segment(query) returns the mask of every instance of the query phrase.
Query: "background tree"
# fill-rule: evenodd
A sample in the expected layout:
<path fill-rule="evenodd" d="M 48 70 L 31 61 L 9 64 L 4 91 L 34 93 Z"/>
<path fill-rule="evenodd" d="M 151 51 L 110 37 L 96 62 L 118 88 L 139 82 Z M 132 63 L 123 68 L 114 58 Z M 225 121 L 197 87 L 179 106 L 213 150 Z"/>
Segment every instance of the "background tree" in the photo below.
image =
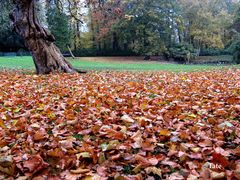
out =
<path fill-rule="evenodd" d="M 192 54 L 190 57 L 201 54 L 211 55 L 216 52 L 225 53 L 224 49 L 232 40 L 228 27 L 233 23 L 232 19 L 233 19 L 235 8 L 237 1 L 221 0 L 179 0 L 181 1 L 172 0 L 168 1 L 164 0 L 133 0 L 129 1 L 105 1 L 104 5 L 98 11 L 94 13 L 93 18 L 96 14 L 96 19 L 92 19 L 94 25 L 93 36 L 97 36 L 98 46 L 98 51 L 104 51 L 108 48 L 112 52 L 129 51 L 141 55 L 164 55 L 168 56 L 175 52 L 171 57 L 184 56 L 187 60 L 188 53 Z M 123 15 L 117 18 L 111 15 L 109 16 L 113 10 L 113 8 L 109 8 L 109 6 L 120 9 Z M 181 51 L 181 54 L 176 53 Z M 108 22 L 107 24 L 103 22 Z"/>
<path fill-rule="evenodd" d="M 7 1 L 1 1 L 0 6 L 1 11 L 0 12 L 0 52 L 3 51 L 14 52 L 18 51 L 20 48 L 24 48 L 24 43 L 22 39 L 15 33 L 12 32 L 10 28 L 10 24 L 9 13 L 10 11 L 13 7 L 13 5 L 10 0 L 5 0 Z"/>
<path fill-rule="evenodd" d="M 68 44 L 76 55 L 85 56 L 90 55 L 143 55 L 147 57 L 155 55 L 185 61 L 199 55 L 215 55 L 231 53 L 230 48 L 236 38 L 233 28 L 233 21 L 236 10 L 239 4 L 239 0 L 131 0 L 127 1 L 113 0 L 80 0 L 42 0 L 38 1 L 34 0 L 14 1 L 18 8 L 15 11 L 16 19 L 12 18 L 15 29 L 26 41 L 26 45 L 32 52 L 37 69 L 46 69 L 44 70 L 36 70 L 40 73 L 47 73 L 52 71 L 67 72 L 73 72 L 75 71 L 65 59 L 60 55 L 60 51 L 55 48 L 48 48 L 54 43 L 54 39 L 51 33 L 55 36 L 56 44 L 62 51 L 66 51 Z M 7 15 L 12 3 L 8 4 L 8 0 L 2 0 L 6 5 L 2 4 L 3 8 L 1 21 L 4 25 L 8 20 Z M 10 37 L 7 32 L 10 32 L 8 27 L 2 26 L 0 38 L 9 45 L 11 41 L 5 39 Z M 47 43 L 37 44 L 38 38 Z M 45 49 L 41 52 L 35 50 L 38 49 Z M 27 6 L 35 11 L 27 10 Z M 33 14 L 37 14 L 37 16 L 30 17 Z M 25 18 L 27 22 L 21 21 Z M 7 47 L 5 44 L 1 46 Z M 38 61 L 36 57 L 40 57 Z"/>
<path fill-rule="evenodd" d="M 240 6 L 238 10 L 236 13 L 235 19 L 234 19 L 233 30 L 234 35 L 233 36 L 234 38 L 232 43 L 230 47 L 230 48 L 233 52 L 233 58 L 235 63 L 240 64 Z"/>
<path fill-rule="evenodd" d="M 194 47 L 200 50 L 209 49 L 207 48 L 223 49 L 225 45 L 226 41 L 225 37 L 226 33 L 228 27 L 232 21 L 233 16 L 232 11 L 229 10 L 233 4 L 226 3 L 229 1 L 223 0 L 180 0 L 181 11 L 181 15 L 183 18 L 184 28 L 183 32 L 183 36 L 186 42 L 194 45 Z"/>
<path fill-rule="evenodd" d="M 68 16 L 53 4 L 54 5 L 49 6 L 48 10 L 47 11 L 47 20 L 48 28 L 54 36 L 56 40 L 55 42 L 56 44 L 60 49 L 60 50 L 64 52 L 67 51 L 68 47 L 69 46 L 71 42 L 70 41 L 71 39 L 70 23 Z"/>

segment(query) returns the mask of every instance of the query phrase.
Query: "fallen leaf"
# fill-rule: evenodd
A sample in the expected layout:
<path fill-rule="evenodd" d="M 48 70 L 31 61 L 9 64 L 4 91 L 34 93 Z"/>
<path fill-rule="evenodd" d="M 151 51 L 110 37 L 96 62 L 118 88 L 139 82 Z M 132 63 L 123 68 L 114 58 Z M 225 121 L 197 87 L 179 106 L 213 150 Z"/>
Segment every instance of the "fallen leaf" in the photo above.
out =
<path fill-rule="evenodd" d="M 121 117 L 121 120 L 126 123 L 134 123 L 135 122 L 130 116 L 126 115 L 125 115 Z"/>
<path fill-rule="evenodd" d="M 162 176 L 162 172 L 161 169 L 154 167 L 149 167 L 145 169 L 146 173 L 148 174 L 152 173 L 159 176 L 160 178 Z"/>
<path fill-rule="evenodd" d="M 55 148 L 55 149 L 48 151 L 47 155 L 48 153 L 48 156 L 60 158 L 64 156 L 64 152 L 60 149 L 59 148 Z"/>
<path fill-rule="evenodd" d="M 40 155 L 24 155 L 22 158 L 22 163 L 21 161 L 17 163 L 17 167 L 21 169 L 20 170 L 26 175 L 29 176 L 34 174 L 42 170 L 43 169 L 47 168 L 49 165 L 48 163 L 44 162 L 44 161 Z"/>
<path fill-rule="evenodd" d="M 84 174 L 90 172 L 90 169 L 87 169 L 79 168 L 75 170 L 70 170 L 71 173 L 76 174 Z"/>
<path fill-rule="evenodd" d="M 168 129 L 162 129 L 161 131 L 160 129 L 159 135 L 164 136 L 170 136 L 170 133 Z"/>
<path fill-rule="evenodd" d="M 220 173 L 212 171 L 211 174 L 211 178 L 214 179 L 221 179 L 225 177 L 225 173 L 224 172 L 220 172 Z"/>
<path fill-rule="evenodd" d="M 216 153 L 214 152 L 212 155 L 212 162 L 216 164 L 218 164 L 225 168 L 226 167 L 229 165 L 229 162 L 226 157 L 225 158 L 222 154 Z"/>

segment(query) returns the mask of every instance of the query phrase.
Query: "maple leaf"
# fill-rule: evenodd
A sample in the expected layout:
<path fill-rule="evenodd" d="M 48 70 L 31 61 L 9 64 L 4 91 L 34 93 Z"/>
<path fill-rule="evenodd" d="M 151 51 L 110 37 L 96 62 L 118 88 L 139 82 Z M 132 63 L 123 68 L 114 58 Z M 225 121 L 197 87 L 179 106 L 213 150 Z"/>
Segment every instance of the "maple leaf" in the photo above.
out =
<path fill-rule="evenodd" d="M 229 162 L 227 158 L 221 154 L 217 153 L 214 152 L 212 155 L 212 162 L 216 164 L 218 164 L 225 168 L 226 167 L 229 165 Z"/>

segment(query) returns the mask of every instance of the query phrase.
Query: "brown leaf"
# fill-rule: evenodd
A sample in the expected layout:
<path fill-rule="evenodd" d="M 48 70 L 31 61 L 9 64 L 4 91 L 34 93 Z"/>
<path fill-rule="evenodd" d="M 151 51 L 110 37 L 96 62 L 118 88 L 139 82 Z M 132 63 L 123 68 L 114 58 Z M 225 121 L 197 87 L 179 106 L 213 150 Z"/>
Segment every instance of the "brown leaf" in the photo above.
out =
<path fill-rule="evenodd" d="M 64 156 L 64 152 L 60 149 L 58 148 L 54 148 L 56 149 L 49 150 L 47 154 L 48 154 L 48 156 L 60 158 Z"/>
<path fill-rule="evenodd" d="M 153 167 L 149 167 L 145 169 L 146 173 L 148 174 L 152 173 L 159 176 L 160 178 L 162 176 L 162 172 L 160 168 Z"/>
<path fill-rule="evenodd" d="M 90 172 L 90 169 L 87 169 L 79 168 L 75 170 L 70 170 L 71 173 L 76 174 L 84 174 Z"/>
<path fill-rule="evenodd" d="M 48 137 L 46 137 L 47 135 L 47 131 L 46 133 L 45 129 L 41 129 L 37 131 L 36 131 L 33 137 L 34 140 L 36 141 L 40 141 L 46 138 Z"/>
<path fill-rule="evenodd" d="M 23 157 L 22 162 L 18 162 L 17 165 L 18 169 L 19 167 L 21 171 L 27 175 L 31 175 L 43 169 L 44 169 L 49 166 L 48 163 L 44 162 L 44 161 L 40 155 L 25 155 L 27 156 Z"/>
<path fill-rule="evenodd" d="M 119 140 L 123 140 L 125 138 L 124 133 L 115 131 L 116 130 L 110 129 L 106 129 L 107 134 L 106 137 L 113 139 Z"/>

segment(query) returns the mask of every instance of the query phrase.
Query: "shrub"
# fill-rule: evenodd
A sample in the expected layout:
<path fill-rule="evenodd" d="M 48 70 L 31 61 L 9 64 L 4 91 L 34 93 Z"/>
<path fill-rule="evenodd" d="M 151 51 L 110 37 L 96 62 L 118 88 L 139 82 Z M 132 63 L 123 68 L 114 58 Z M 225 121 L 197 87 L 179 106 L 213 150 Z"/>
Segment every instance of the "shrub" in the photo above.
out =
<path fill-rule="evenodd" d="M 233 56 L 233 59 L 234 63 L 240 64 L 240 36 L 239 34 L 235 37 L 234 38 L 234 39 L 227 49 Z"/>
<path fill-rule="evenodd" d="M 202 49 L 200 53 L 201 56 L 215 56 L 224 55 L 228 55 L 232 54 L 230 50 L 231 49 Z"/>
<path fill-rule="evenodd" d="M 240 40 L 238 40 L 235 44 L 234 52 L 233 53 L 233 61 L 238 64 L 240 64 Z"/>
<path fill-rule="evenodd" d="M 196 48 L 195 50 L 192 45 L 188 44 L 177 44 L 169 48 L 167 52 L 165 54 L 168 58 L 172 58 L 176 61 L 185 62 L 189 62 L 191 60 L 195 59 L 195 58 L 197 54 Z"/>
<path fill-rule="evenodd" d="M 81 57 L 79 56 L 83 57 L 92 56 L 96 56 L 96 49 L 92 48 L 88 48 L 90 49 L 79 49 L 75 51 L 73 51 L 73 54 L 78 57 Z"/>
<path fill-rule="evenodd" d="M 30 52 L 25 50 L 21 48 L 21 49 L 18 50 L 16 54 L 18 56 L 29 56 L 30 54 Z"/>
<path fill-rule="evenodd" d="M 79 49 L 75 51 L 73 51 L 73 54 L 76 56 L 86 57 L 91 56 L 132 56 L 137 55 L 137 54 L 129 50 L 117 50 L 107 49 L 99 50 L 92 48 L 81 48 L 83 49 Z"/>

